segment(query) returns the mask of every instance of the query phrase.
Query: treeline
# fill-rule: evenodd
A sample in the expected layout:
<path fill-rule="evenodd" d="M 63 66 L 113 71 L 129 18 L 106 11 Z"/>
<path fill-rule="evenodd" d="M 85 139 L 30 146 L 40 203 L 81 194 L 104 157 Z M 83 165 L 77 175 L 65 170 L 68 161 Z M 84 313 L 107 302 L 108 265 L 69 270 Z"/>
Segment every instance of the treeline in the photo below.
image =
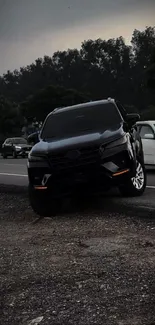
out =
<path fill-rule="evenodd" d="M 127 45 L 122 37 L 115 39 L 103 40 L 101 39 L 84 41 L 81 46 L 80 50 L 75 49 L 71 50 L 55 52 L 52 57 L 46 56 L 39 58 L 33 63 L 26 67 L 22 67 L 18 70 L 10 71 L 0 77 L 0 94 L 1 98 L 0 103 L 0 133 L 12 133 L 17 131 L 25 121 L 35 118 L 40 121 L 54 108 L 90 100 L 100 99 L 110 97 L 116 98 L 121 101 L 124 105 L 133 106 L 143 113 L 150 107 L 155 107 L 155 27 L 147 27 L 144 31 L 134 30 L 132 37 L 131 45 Z"/>

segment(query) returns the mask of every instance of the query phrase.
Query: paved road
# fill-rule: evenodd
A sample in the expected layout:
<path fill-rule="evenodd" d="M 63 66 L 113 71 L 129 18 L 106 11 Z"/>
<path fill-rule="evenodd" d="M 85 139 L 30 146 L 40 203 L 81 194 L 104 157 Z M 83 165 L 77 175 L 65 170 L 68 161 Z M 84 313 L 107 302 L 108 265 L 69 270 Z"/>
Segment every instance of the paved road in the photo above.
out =
<path fill-rule="evenodd" d="M 0 183 L 2 184 L 19 185 L 24 186 L 28 184 L 27 175 L 27 167 L 26 169 L 27 160 L 25 159 L 11 159 L 3 160 L 1 157 L 0 159 Z M 147 177 L 147 187 L 155 190 L 155 170 L 153 171 L 154 170 L 150 171 L 149 169 Z"/>
<path fill-rule="evenodd" d="M 0 182 L 1 184 L 16 185 L 25 186 L 28 184 L 27 175 L 27 167 L 26 169 L 27 160 L 25 159 L 9 159 L 3 160 L 1 157 L 0 159 Z"/>

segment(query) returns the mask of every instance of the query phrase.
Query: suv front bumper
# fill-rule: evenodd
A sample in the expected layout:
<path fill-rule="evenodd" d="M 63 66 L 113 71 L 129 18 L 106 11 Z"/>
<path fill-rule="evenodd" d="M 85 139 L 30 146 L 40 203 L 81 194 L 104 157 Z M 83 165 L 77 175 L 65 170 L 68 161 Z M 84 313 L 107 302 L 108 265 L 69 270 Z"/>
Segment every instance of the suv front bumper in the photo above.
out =
<path fill-rule="evenodd" d="M 134 157 L 131 153 L 126 144 L 125 144 L 118 147 L 105 151 L 102 157 L 100 160 L 92 163 L 91 161 L 85 165 L 85 164 L 78 166 L 77 165 L 67 168 L 57 170 L 53 170 L 49 160 L 47 157 L 44 161 L 28 162 L 28 171 L 29 181 L 35 190 L 44 189 L 50 191 L 52 194 L 52 196 L 64 196 L 68 195 L 78 189 L 79 191 L 87 189 L 94 191 L 106 190 L 113 186 L 119 186 L 124 183 L 129 179 L 135 176 L 136 166 L 136 161 Z"/>

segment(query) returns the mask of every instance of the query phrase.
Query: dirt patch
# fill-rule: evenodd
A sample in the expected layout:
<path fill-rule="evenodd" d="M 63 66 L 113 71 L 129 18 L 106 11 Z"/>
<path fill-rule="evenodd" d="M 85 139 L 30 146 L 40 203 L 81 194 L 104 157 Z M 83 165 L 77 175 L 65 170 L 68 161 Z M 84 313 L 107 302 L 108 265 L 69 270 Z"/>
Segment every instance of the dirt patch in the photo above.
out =
<path fill-rule="evenodd" d="M 0 274 L 1 280 L 0 284 L 1 298 L 1 324 L 17 325 L 27 324 L 56 325 L 68 324 L 88 325 L 92 324 L 121 325 L 155 325 L 155 282 L 154 278 L 155 260 L 155 221 L 143 217 L 142 219 L 133 215 L 128 217 L 123 213 L 106 212 L 102 209 L 96 209 L 89 204 L 88 209 L 78 212 L 74 210 L 52 219 L 46 219 L 35 225 L 31 223 L 35 218 L 28 203 L 27 193 L 20 193 L 10 194 L 5 193 L 0 195 Z"/>

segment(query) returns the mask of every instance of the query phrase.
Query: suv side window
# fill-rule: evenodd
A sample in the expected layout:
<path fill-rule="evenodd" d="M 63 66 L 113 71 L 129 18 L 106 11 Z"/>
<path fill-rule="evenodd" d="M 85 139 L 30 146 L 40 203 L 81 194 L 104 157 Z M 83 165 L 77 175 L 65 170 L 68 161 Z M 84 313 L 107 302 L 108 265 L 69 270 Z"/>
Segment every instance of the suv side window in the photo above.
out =
<path fill-rule="evenodd" d="M 143 125 L 140 130 L 140 136 L 142 139 L 146 139 L 146 134 L 150 134 L 153 135 L 154 138 L 154 133 L 152 129 L 149 125 Z"/>

